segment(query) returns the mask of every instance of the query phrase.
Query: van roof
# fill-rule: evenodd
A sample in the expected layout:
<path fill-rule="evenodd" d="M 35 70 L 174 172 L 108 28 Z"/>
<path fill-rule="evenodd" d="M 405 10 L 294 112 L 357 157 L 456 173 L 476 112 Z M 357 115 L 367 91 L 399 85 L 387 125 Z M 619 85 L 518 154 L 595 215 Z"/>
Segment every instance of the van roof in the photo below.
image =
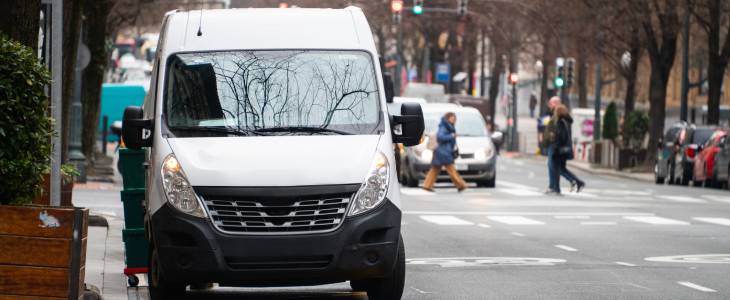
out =
<path fill-rule="evenodd" d="M 375 53 L 373 38 L 369 26 L 361 9 L 356 7 L 349 7 L 344 9 L 315 9 L 293 8 L 283 9 L 267 8 L 221 9 L 203 10 L 201 15 L 201 10 L 187 11 L 179 11 L 168 14 L 169 18 L 167 22 L 164 51 L 168 54 L 174 52 L 249 49 L 325 49 L 366 50 Z M 202 35 L 197 35 L 200 23 Z"/>
<path fill-rule="evenodd" d="M 434 112 L 440 112 L 444 113 L 448 112 L 452 112 L 456 113 L 461 112 L 471 112 L 473 111 L 479 113 L 477 109 L 472 107 L 462 106 L 456 104 L 448 103 L 425 103 L 427 104 L 422 104 L 422 108 L 423 112 L 427 113 Z"/>

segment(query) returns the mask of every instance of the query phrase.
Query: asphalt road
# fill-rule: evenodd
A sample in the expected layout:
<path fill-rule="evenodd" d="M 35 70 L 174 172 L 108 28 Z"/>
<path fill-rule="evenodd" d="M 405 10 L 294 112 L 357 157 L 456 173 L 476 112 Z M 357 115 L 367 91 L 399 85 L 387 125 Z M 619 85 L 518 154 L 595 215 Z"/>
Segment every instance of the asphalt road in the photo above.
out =
<path fill-rule="evenodd" d="M 541 193 L 547 185 L 545 162 L 535 159 L 503 159 L 499 161 L 497 189 L 472 189 L 460 194 L 446 184 L 432 193 L 416 189 L 403 188 L 403 232 L 408 260 L 407 278 L 404 299 L 730 299 L 730 192 L 689 187 L 663 186 L 612 177 L 597 176 L 576 172 L 589 184 L 581 194 L 567 194 L 563 196 L 546 196 Z M 239 289 L 217 288 L 211 291 L 189 292 L 189 299 L 367 299 L 364 294 L 351 293 L 347 283 L 315 287 L 276 289 Z"/>

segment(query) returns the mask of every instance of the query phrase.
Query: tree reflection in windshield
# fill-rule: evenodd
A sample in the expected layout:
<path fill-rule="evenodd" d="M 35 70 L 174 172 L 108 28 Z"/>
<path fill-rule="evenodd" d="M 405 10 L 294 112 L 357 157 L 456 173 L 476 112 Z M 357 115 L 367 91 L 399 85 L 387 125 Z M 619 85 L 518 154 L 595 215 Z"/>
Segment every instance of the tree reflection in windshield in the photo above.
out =
<path fill-rule="evenodd" d="M 359 134 L 370 134 L 377 130 L 380 120 L 378 90 L 370 56 L 365 53 L 352 51 L 229 51 L 225 52 L 177 54 L 171 57 L 165 93 L 165 112 L 168 124 L 172 128 L 179 126 L 211 126 L 250 130 L 277 127 L 314 127 L 334 129 Z"/>

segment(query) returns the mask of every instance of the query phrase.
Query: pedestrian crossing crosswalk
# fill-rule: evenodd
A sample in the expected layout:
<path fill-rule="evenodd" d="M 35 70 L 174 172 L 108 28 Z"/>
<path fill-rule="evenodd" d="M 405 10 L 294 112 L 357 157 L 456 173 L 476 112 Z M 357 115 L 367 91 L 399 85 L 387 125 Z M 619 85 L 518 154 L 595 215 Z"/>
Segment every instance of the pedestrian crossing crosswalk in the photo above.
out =
<path fill-rule="evenodd" d="M 691 225 L 705 225 L 730 226 L 730 218 L 716 217 L 692 217 L 687 220 L 651 215 L 631 215 L 623 216 L 619 214 L 611 215 L 556 215 L 552 216 L 548 214 L 526 216 L 522 215 L 487 214 L 483 215 L 477 214 L 454 214 L 450 215 L 437 213 L 431 214 L 424 212 L 415 212 L 405 211 L 406 218 L 417 214 L 419 219 L 425 223 L 442 226 L 476 226 L 484 228 L 490 228 L 494 226 L 529 226 L 562 225 L 601 226 L 624 225 L 682 226 Z"/>
<path fill-rule="evenodd" d="M 478 197 L 494 199 L 528 199 L 551 200 L 559 199 L 566 200 L 572 199 L 577 200 L 594 200 L 595 202 L 606 201 L 649 202 L 699 204 L 715 204 L 722 203 L 726 204 L 730 203 L 730 196 L 714 195 L 668 195 L 656 194 L 646 191 L 632 191 L 608 189 L 587 189 L 579 193 L 565 191 L 562 196 L 547 196 L 542 191 L 537 188 L 515 183 L 503 183 L 496 188 L 492 189 L 470 189 L 457 196 L 465 199 Z M 431 192 L 418 188 L 410 188 L 402 187 L 400 191 L 402 195 L 418 199 L 431 200 L 438 197 L 449 197 L 457 195 L 456 189 L 445 189 L 435 192 Z"/>

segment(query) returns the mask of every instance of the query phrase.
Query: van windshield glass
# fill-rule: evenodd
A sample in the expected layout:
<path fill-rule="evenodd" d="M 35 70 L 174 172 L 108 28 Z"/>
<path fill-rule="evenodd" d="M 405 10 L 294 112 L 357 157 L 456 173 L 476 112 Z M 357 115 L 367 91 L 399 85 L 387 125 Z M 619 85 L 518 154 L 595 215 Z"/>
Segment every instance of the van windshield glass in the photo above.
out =
<path fill-rule="evenodd" d="M 196 135 L 196 128 L 204 129 L 211 127 L 248 132 L 272 134 L 374 134 L 380 127 L 379 92 L 371 58 L 365 52 L 347 51 L 227 51 L 223 52 L 191 53 L 173 55 L 170 60 L 167 74 L 164 109 L 168 127 L 176 134 Z M 211 130 L 200 130 L 202 136 Z"/>

